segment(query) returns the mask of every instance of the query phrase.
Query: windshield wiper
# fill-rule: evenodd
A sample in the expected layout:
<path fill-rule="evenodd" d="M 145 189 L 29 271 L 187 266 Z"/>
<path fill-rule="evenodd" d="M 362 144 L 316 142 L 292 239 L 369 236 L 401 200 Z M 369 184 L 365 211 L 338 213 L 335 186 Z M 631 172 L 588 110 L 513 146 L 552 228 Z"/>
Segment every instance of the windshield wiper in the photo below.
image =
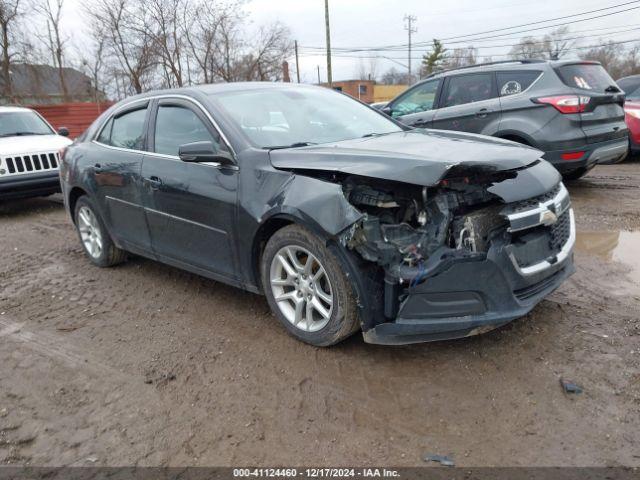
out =
<path fill-rule="evenodd" d="M 14 132 L 0 135 L 0 137 L 23 136 L 40 135 L 47 135 L 46 133 L 32 132 L 25 131 L 21 131 L 19 132 Z"/>
<path fill-rule="evenodd" d="M 362 136 L 361 138 L 377 137 L 380 136 L 389 135 L 393 133 L 398 133 L 396 132 L 381 132 L 383 133 L 377 132 L 371 132 L 373 133 L 368 133 Z"/>
<path fill-rule="evenodd" d="M 308 146 L 317 145 L 317 143 L 311 142 L 297 142 L 289 145 L 275 146 L 264 147 L 265 149 L 272 150 L 280 149 L 295 148 L 303 147 Z"/>

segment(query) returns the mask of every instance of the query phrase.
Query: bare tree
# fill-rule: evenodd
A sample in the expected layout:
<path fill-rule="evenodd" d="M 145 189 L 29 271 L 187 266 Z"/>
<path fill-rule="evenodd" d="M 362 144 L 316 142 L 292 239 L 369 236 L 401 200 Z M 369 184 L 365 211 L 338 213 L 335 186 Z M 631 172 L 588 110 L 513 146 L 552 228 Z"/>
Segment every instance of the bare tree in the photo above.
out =
<path fill-rule="evenodd" d="M 400 72 L 396 67 L 392 67 L 384 73 L 381 77 L 381 83 L 388 85 L 404 85 L 409 84 L 408 72 Z"/>
<path fill-rule="evenodd" d="M 514 59 L 535 59 L 546 58 L 544 43 L 539 41 L 537 38 L 529 36 L 521 39 L 518 44 L 512 47 L 509 53 L 509 56 Z"/>
<path fill-rule="evenodd" d="M 10 66 L 15 53 L 15 47 L 17 23 L 18 19 L 21 14 L 21 0 L 0 0 L 0 46 L 2 50 L 2 63 L 0 71 L 2 76 L 3 90 L 3 95 L 9 99 L 13 99 L 13 92 Z"/>
<path fill-rule="evenodd" d="M 569 37 L 569 27 L 563 26 L 556 29 L 552 30 L 550 34 L 545 35 L 542 40 L 543 48 L 546 54 L 546 57 L 551 60 L 557 60 L 564 56 L 575 44 L 575 40 Z"/>
<path fill-rule="evenodd" d="M 355 74 L 356 78 L 362 80 L 371 80 L 375 81 L 377 77 L 378 67 L 378 57 L 370 57 L 366 63 L 364 59 L 360 58 Z"/>
<path fill-rule="evenodd" d="M 66 40 L 63 36 L 61 28 L 62 12 L 64 5 L 64 0 L 38 0 L 35 4 L 34 9 L 46 20 L 47 32 L 47 36 L 45 42 L 50 53 L 54 66 L 58 69 L 59 82 L 63 97 L 65 101 L 69 99 L 69 94 L 66 80 L 64 72 L 64 52 Z"/>
<path fill-rule="evenodd" d="M 475 65 L 477 62 L 477 49 L 472 46 L 464 48 L 457 48 L 453 50 L 451 54 L 446 57 L 442 67 L 446 69 L 465 67 L 463 66 Z"/>
<path fill-rule="evenodd" d="M 157 62 L 154 39 L 149 35 L 149 29 L 147 25 L 151 23 L 148 11 L 142 3 L 135 0 L 97 0 L 87 7 L 87 14 L 90 19 L 91 27 L 95 37 L 104 35 L 105 47 L 115 64 L 109 69 L 120 94 L 126 94 L 130 92 L 141 93 L 147 88 Z"/>
<path fill-rule="evenodd" d="M 151 0 L 147 2 L 150 22 L 142 26 L 148 30 L 144 34 L 150 38 L 153 42 L 162 67 L 166 86 L 171 87 L 180 87 L 184 86 L 183 71 L 183 47 L 184 41 L 183 32 L 188 30 L 191 26 L 181 24 L 182 17 L 181 12 L 188 10 L 192 7 L 184 0 Z"/>
<path fill-rule="evenodd" d="M 94 101 L 98 102 L 102 100 L 105 86 L 103 83 L 103 79 L 105 72 L 105 61 L 106 39 L 106 35 L 99 35 L 90 47 L 85 46 L 80 55 L 80 62 L 81 68 L 91 79 L 94 95 Z"/>

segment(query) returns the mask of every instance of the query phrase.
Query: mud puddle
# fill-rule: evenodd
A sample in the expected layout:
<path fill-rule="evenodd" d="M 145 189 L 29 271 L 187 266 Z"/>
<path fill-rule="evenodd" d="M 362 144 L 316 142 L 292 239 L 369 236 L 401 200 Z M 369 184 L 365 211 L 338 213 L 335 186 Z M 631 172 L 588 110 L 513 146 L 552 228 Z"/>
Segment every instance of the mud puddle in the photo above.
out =
<path fill-rule="evenodd" d="M 640 231 L 585 231 L 583 232 L 578 232 L 576 240 L 576 250 L 582 252 L 598 256 L 608 262 L 616 262 L 624 264 L 628 268 L 629 290 L 635 293 L 640 293 L 640 256 L 638 253 L 640 250 Z"/>

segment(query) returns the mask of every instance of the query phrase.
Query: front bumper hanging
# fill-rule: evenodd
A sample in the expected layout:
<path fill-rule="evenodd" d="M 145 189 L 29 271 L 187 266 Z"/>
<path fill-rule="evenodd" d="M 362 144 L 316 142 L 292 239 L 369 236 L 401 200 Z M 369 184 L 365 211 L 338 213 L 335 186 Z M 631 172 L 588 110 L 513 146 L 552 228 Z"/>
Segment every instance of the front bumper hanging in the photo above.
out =
<path fill-rule="evenodd" d="M 486 254 L 464 254 L 459 250 L 443 248 L 435 253 L 429 260 L 428 272 L 416 286 L 409 282 L 398 285 L 386 282 L 386 305 L 393 297 L 401 299 L 394 318 L 363 331 L 364 340 L 369 343 L 396 345 L 459 338 L 486 332 L 527 314 L 544 298 L 560 286 L 575 270 L 573 263 L 573 250 L 575 242 L 575 221 L 566 189 L 561 183 L 560 187 L 539 199 L 520 205 L 508 206 L 503 213 L 509 221 L 508 232 L 517 235 L 530 235 L 533 253 L 546 252 L 549 242 L 557 247 L 551 254 L 533 261 L 511 243 L 501 238 L 494 241 Z M 544 248 L 540 248 L 541 238 L 545 243 Z"/>

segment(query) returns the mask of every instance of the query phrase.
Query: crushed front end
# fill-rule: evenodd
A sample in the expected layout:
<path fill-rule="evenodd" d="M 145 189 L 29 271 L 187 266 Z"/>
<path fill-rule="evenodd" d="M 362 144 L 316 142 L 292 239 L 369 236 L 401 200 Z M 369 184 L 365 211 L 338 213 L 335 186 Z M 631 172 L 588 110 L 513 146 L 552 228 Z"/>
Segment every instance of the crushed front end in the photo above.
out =
<path fill-rule="evenodd" d="M 364 215 L 340 236 L 342 245 L 377 267 L 379 276 L 384 277 L 382 307 L 383 313 L 376 320 L 363 323 L 364 338 L 368 343 L 389 344 L 404 344 L 469 336 L 485 332 L 525 315 L 573 273 L 573 246 L 575 242 L 575 225 L 568 192 L 558 178 L 549 187 L 537 188 L 537 194 L 529 198 L 527 193 L 534 191 L 529 172 L 454 169 L 436 186 L 425 187 L 352 176 L 341 181 L 346 199 Z"/>

